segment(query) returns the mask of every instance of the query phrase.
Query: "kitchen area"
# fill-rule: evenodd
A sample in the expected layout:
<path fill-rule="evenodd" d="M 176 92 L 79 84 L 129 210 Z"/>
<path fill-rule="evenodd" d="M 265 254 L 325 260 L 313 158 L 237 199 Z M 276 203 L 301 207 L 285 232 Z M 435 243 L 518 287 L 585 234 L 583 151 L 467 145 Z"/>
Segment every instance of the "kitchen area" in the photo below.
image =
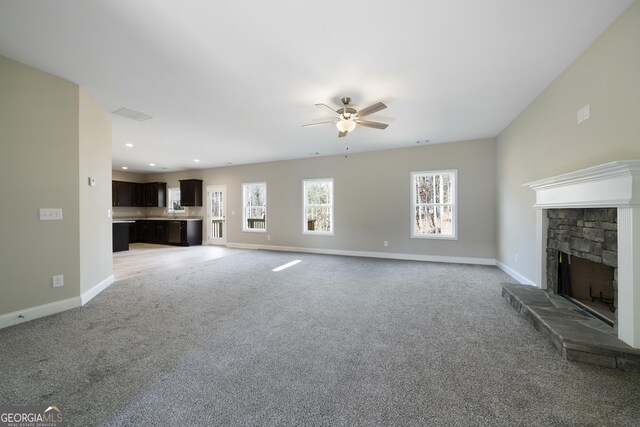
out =
<path fill-rule="evenodd" d="M 144 183 L 112 180 L 113 232 L 113 252 L 129 251 L 129 244 L 142 243 L 188 247 L 202 245 L 203 237 L 203 218 L 199 216 L 189 216 L 188 208 L 199 208 L 203 206 L 202 180 L 194 179 L 179 180 L 179 192 L 174 190 L 173 195 L 179 194 L 179 200 L 172 199 L 166 182 L 150 182 Z M 201 208 L 196 210 L 201 213 Z"/>

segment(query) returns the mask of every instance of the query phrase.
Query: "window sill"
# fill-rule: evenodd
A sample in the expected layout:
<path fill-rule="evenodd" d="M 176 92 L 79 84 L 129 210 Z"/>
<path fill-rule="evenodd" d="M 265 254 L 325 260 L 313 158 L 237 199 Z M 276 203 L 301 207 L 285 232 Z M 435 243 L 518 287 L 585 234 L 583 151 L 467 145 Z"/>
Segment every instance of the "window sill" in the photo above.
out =
<path fill-rule="evenodd" d="M 334 232 L 329 232 L 311 231 L 303 231 L 303 235 L 318 236 L 333 236 L 334 234 Z"/>
<path fill-rule="evenodd" d="M 444 240 L 458 240 L 457 236 L 455 235 L 451 236 L 443 235 L 412 235 L 411 238 L 414 239 L 423 239 Z"/>

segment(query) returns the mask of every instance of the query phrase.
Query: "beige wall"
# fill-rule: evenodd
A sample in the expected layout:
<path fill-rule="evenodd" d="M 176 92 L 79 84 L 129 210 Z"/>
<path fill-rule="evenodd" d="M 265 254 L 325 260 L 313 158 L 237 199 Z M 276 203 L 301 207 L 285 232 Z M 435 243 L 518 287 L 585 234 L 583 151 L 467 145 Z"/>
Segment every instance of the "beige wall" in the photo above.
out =
<path fill-rule="evenodd" d="M 4 207 L 1 211 L 0 224 L 2 243 L 0 250 L 0 314 L 78 296 L 80 291 L 78 162 L 79 104 L 79 89 L 77 85 L 18 63 L 0 56 L 0 190 Z M 63 221 L 39 221 L 39 208 L 63 208 Z M 52 289 L 52 275 L 64 274 L 64 287 Z"/>
<path fill-rule="evenodd" d="M 0 254 L 0 327 L 79 305 L 82 293 L 109 279 L 112 274 L 111 222 L 107 215 L 111 202 L 111 119 L 75 84 L 0 56 L 0 193 L 5 206 L 0 215 L 1 244 Z M 58 221 L 39 221 L 39 208 L 63 208 L 63 219 Z M 52 275 L 64 275 L 64 287 L 52 288 Z M 96 177 L 97 187 L 88 187 L 88 176 Z"/>
<path fill-rule="evenodd" d="M 146 175 L 138 173 L 136 173 L 120 170 L 112 170 L 112 179 L 115 180 L 129 182 L 136 182 L 141 183 L 146 182 Z M 108 155 L 111 157 L 111 150 Z"/>
<path fill-rule="evenodd" d="M 616 160 L 640 159 L 640 2 L 635 2 L 497 138 L 498 225 L 498 260 L 528 278 L 533 280 L 535 265 L 535 231 L 534 192 L 521 184 L 567 172 Z M 585 104 L 591 105 L 591 118 L 580 124 L 576 123 L 577 110 Z M 519 254 L 519 262 L 515 263 L 515 254 Z"/>
<path fill-rule="evenodd" d="M 228 241 L 234 243 L 321 249 L 382 252 L 439 256 L 495 259 L 495 209 L 495 143 L 492 139 L 355 154 L 344 156 L 323 157 L 174 173 L 147 175 L 147 181 L 167 182 L 169 187 L 178 187 L 178 179 L 199 178 L 204 180 L 204 185 L 226 184 L 228 191 Z M 457 241 L 418 239 L 410 239 L 410 171 L 458 169 L 459 193 L 459 229 Z M 302 234 L 302 180 L 306 178 L 319 178 L 334 177 L 335 207 L 335 236 L 311 236 Z M 268 188 L 268 234 L 242 232 L 241 183 L 266 181 Z M 204 215 L 204 209 L 189 209 L 188 215 Z M 152 214 L 165 213 L 161 208 Z M 382 246 L 385 240 L 389 241 L 389 247 Z"/>
<path fill-rule="evenodd" d="M 80 225 L 80 292 L 83 293 L 107 279 L 112 275 L 112 223 L 108 214 L 111 208 L 111 118 L 81 89 L 79 93 L 79 181 Z M 89 177 L 95 178 L 96 186 L 92 187 L 88 185 Z"/>

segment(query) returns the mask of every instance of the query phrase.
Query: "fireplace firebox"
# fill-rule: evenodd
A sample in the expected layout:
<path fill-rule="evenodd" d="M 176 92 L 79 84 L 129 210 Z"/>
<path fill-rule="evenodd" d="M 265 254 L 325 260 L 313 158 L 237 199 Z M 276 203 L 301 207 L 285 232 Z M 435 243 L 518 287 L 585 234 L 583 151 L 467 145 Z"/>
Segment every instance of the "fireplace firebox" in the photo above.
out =
<path fill-rule="evenodd" d="M 600 263 L 596 263 L 580 257 L 571 255 L 563 252 L 559 252 L 558 261 L 557 293 L 561 295 L 600 318 L 607 323 L 613 326 L 615 322 L 615 308 L 614 268 Z"/>

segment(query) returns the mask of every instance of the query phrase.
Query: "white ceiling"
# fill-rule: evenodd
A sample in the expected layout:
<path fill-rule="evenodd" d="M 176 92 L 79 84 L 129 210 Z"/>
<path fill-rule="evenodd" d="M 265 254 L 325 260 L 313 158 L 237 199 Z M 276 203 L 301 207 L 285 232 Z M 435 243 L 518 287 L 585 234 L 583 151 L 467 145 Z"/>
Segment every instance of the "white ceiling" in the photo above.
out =
<path fill-rule="evenodd" d="M 126 107 L 152 115 L 154 119 L 139 122 L 113 115 L 113 169 L 126 165 L 132 171 L 182 170 L 306 157 L 315 152 L 324 155 L 375 150 L 411 146 L 426 140 L 439 143 L 496 136 L 633 1 L 629 0 L 354 0 L 347 1 L 253 0 L 229 2 L 205 0 L 58 0 L 52 1 L 0 0 L 0 54 L 72 81 L 84 88 L 107 112 Z M 385 131 L 360 127 L 340 140 L 334 125 L 301 128 L 302 124 L 331 118 L 313 103 L 336 104 L 342 96 L 350 96 L 358 109 L 383 100 L 389 107 L 367 119 L 391 123 Z M 136 145 L 126 149 L 125 142 Z"/>

